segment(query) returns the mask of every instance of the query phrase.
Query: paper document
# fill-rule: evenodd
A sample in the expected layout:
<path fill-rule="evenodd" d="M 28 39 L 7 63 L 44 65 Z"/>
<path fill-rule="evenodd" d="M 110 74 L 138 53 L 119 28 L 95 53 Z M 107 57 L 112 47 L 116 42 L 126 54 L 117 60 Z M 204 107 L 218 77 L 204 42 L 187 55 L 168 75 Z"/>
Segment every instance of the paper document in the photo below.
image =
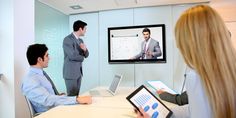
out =
<path fill-rule="evenodd" d="M 157 90 L 161 90 L 161 89 L 168 92 L 169 93 L 174 94 L 178 94 L 163 83 L 164 82 L 158 81 L 148 81 L 148 84 L 153 88 Z"/>

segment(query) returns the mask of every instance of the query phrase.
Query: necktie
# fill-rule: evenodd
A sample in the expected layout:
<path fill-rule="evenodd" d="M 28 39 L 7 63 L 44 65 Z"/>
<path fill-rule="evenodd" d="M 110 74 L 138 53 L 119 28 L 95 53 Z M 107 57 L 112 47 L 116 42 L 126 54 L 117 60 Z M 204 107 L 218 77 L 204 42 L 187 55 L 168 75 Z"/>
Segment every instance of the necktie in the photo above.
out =
<path fill-rule="evenodd" d="M 146 41 L 143 49 L 142 59 L 145 59 L 146 51 L 146 43 L 147 45 Z"/>
<path fill-rule="evenodd" d="M 83 70 L 81 66 L 80 69 L 82 75 L 83 77 Z"/>
<path fill-rule="evenodd" d="M 58 95 L 59 95 L 59 93 L 56 88 L 53 82 L 44 70 L 43 73 L 44 75 L 51 84 L 55 94 Z"/>

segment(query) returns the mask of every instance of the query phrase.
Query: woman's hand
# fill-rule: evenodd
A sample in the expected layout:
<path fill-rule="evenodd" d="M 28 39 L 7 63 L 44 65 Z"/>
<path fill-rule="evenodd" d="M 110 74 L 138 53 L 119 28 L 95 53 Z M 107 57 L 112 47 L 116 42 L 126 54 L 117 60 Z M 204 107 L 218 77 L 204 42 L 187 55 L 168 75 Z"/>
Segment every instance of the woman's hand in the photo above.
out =
<path fill-rule="evenodd" d="M 150 118 L 150 116 L 141 108 L 140 107 L 138 112 L 137 110 L 137 118 Z M 139 113 L 139 111 L 140 111 L 140 112 Z"/>

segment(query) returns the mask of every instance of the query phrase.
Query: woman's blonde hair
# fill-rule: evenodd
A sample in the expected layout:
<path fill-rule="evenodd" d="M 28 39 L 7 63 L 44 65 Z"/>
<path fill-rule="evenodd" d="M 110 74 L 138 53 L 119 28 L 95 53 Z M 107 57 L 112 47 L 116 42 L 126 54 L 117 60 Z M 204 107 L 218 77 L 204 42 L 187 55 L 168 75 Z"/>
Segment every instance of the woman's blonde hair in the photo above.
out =
<path fill-rule="evenodd" d="M 187 65 L 196 70 L 200 76 L 206 92 L 208 97 L 208 100 L 212 109 L 213 117 L 216 118 L 236 118 L 236 58 L 236 54 L 234 49 L 230 38 L 230 34 L 225 25 L 222 19 L 216 11 L 210 7 L 206 5 L 198 5 L 185 11 L 181 16 L 177 22 L 175 29 L 176 42 L 177 46 L 182 54 Z"/>

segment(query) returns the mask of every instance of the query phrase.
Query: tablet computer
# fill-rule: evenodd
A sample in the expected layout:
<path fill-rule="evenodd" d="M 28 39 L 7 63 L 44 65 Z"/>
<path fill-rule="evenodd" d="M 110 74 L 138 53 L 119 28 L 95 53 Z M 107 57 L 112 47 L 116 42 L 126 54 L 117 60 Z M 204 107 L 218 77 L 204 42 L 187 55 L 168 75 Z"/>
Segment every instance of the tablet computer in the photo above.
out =
<path fill-rule="evenodd" d="M 138 88 L 128 96 L 125 98 L 138 110 L 140 107 L 143 108 L 146 113 L 152 118 L 168 118 L 172 115 L 172 111 L 165 105 L 154 95 L 143 85 L 142 85 Z"/>

